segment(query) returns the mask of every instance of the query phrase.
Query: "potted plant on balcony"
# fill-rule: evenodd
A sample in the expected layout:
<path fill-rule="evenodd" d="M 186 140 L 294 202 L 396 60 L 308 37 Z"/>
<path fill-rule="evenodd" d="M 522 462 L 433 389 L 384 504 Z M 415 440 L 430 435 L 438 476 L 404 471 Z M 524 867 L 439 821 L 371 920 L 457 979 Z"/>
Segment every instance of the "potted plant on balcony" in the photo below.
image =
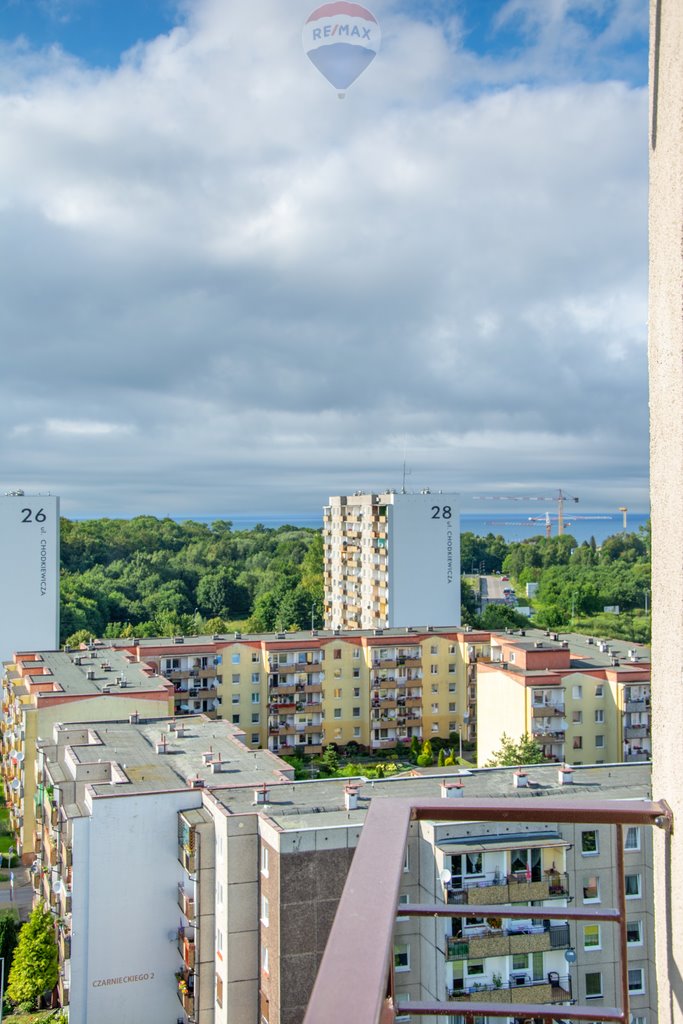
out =
<path fill-rule="evenodd" d="M 500 989 L 502 986 L 502 974 L 494 972 L 492 975 L 492 984 L 495 989 Z"/>

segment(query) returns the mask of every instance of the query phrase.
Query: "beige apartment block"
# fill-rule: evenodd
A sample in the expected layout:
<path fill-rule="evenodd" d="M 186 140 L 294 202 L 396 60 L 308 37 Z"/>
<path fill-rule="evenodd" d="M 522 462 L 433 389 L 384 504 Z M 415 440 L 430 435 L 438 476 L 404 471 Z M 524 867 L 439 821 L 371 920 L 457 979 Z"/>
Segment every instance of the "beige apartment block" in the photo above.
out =
<path fill-rule="evenodd" d="M 10 822 L 16 831 L 18 852 L 26 859 L 34 852 L 34 832 L 36 787 L 42 784 L 34 768 L 36 744 L 39 738 L 49 735 L 55 723 L 88 721 L 95 716 L 100 719 L 119 719 L 135 713 L 155 717 L 173 714 L 173 688 L 169 682 L 156 674 L 152 665 L 135 660 L 124 651 L 94 649 L 58 652 L 53 651 L 16 653 L 13 662 L 5 664 L 2 685 L 3 725 L 0 743 L 5 794 L 10 811 Z"/>
<path fill-rule="evenodd" d="M 650 668 L 648 648 L 624 642 L 604 641 L 577 635 L 561 636 L 534 630 L 524 630 L 514 634 L 491 636 L 490 659 L 477 662 L 478 765 L 483 766 L 500 747 L 503 732 L 516 741 L 526 733 L 538 742 L 548 760 L 572 765 L 640 761 L 650 761 L 652 754 L 650 716 Z"/>

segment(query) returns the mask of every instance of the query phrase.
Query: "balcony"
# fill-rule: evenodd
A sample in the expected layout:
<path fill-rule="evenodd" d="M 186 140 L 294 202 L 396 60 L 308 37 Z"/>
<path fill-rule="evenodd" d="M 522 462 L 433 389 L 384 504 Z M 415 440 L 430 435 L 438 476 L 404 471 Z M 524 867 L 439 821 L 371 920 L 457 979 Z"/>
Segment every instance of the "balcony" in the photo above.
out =
<path fill-rule="evenodd" d="M 185 965 L 188 970 L 194 970 L 195 964 L 195 942 L 193 937 L 190 937 L 190 933 L 182 926 L 178 931 L 178 949 Z"/>
<path fill-rule="evenodd" d="M 627 713 L 641 713 L 650 709 L 650 698 L 642 698 L 640 699 L 634 699 L 626 701 L 622 710 Z"/>
<path fill-rule="evenodd" d="M 560 924 L 547 929 L 540 925 L 535 925 L 517 930 L 513 928 L 495 930 L 484 928 L 479 932 L 448 939 L 447 957 L 449 961 L 465 959 L 479 959 L 489 957 L 551 951 L 555 949 L 568 948 L 571 944 L 568 924 Z"/>
<path fill-rule="evenodd" d="M 571 982 L 568 977 L 553 979 L 552 983 L 548 981 L 535 981 L 522 974 L 514 976 L 507 982 L 496 985 L 483 983 L 460 989 L 453 989 L 449 994 L 449 1000 L 465 1000 L 471 1002 L 517 1003 L 518 996 L 528 1004 L 547 1004 L 568 1002 L 572 999 Z"/>
<path fill-rule="evenodd" d="M 624 727 L 624 735 L 626 739 L 643 738 L 650 736 L 650 729 L 649 725 L 644 725 L 640 724 L 638 725 L 630 725 Z"/>
<path fill-rule="evenodd" d="M 195 916 L 195 903 L 194 899 L 188 895 L 183 886 L 179 884 L 178 887 L 178 904 L 183 914 L 188 921 L 192 921 Z"/>
<path fill-rule="evenodd" d="M 553 703 L 533 704 L 532 707 L 532 714 L 536 717 L 544 717 L 554 715 L 560 715 L 564 716 L 565 712 L 565 706 L 564 702 L 551 702 Z"/>
<path fill-rule="evenodd" d="M 568 874 L 561 872 L 546 872 L 545 877 L 537 879 L 527 879 L 526 873 L 520 872 L 504 876 L 488 875 L 466 883 L 461 887 L 449 889 L 447 903 L 476 905 L 487 904 L 513 903 L 554 898 L 565 898 L 569 895 L 568 886 Z"/>
<path fill-rule="evenodd" d="M 188 874 L 194 874 L 196 870 L 196 857 L 195 850 L 188 847 L 182 844 L 179 844 L 178 859 L 185 869 Z"/>
<path fill-rule="evenodd" d="M 397 1017 L 446 1017 L 452 1015 L 457 1001 L 457 1013 L 466 1017 L 542 1018 L 585 1021 L 598 1019 L 623 1024 L 628 1018 L 629 996 L 627 949 L 627 907 L 624 876 L 624 829 L 655 825 L 669 832 L 672 826 L 672 812 L 665 802 L 609 800 L 600 801 L 526 798 L 510 799 L 467 798 L 434 800 L 385 798 L 370 804 L 304 1018 L 304 1024 L 346 1024 L 350 1021 L 366 1024 L 393 1024 Z M 421 1001 L 397 1001 L 394 971 L 395 917 L 462 919 L 472 916 L 470 905 L 444 904 L 437 891 L 437 901 L 429 904 L 399 904 L 408 836 L 412 823 L 417 822 L 504 822 L 572 824 L 582 823 L 612 826 L 613 831 L 616 906 L 549 907 L 479 904 L 477 917 L 556 922 L 605 921 L 618 928 L 619 940 L 615 947 L 623 952 L 616 966 L 616 988 L 621 1006 L 575 1004 L 568 981 L 551 971 L 543 982 L 515 972 L 497 987 L 482 977 L 481 988 L 443 990 L 445 999 L 429 994 Z M 546 896 L 519 892 L 527 887 L 552 884 L 548 882 L 511 882 L 507 879 L 496 882 L 519 900 L 543 900 Z M 573 1005 L 539 1012 L 539 1007 L 569 1002 Z M 495 885 L 484 886 L 489 895 L 495 894 Z M 479 889 L 460 890 L 468 895 Z"/>

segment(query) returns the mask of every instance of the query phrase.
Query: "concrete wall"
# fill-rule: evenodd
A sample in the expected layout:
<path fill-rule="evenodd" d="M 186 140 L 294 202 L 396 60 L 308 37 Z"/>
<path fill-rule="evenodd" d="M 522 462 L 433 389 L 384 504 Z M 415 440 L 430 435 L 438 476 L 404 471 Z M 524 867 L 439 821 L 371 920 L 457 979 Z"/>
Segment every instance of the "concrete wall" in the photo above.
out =
<path fill-rule="evenodd" d="M 73 846 L 73 908 L 70 1003 L 70 1024 L 119 1024 L 123 1021 L 145 1021 L 149 1024 L 163 1024 L 182 1015 L 175 976 L 180 964 L 177 942 L 178 921 L 177 884 L 183 878 L 183 869 L 178 860 L 177 810 L 201 806 L 201 790 L 135 797 L 94 800 L 92 816 L 74 821 Z"/>
<path fill-rule="evenodd" d="M 393 504 L 388 505 L 389 529 L 389 627 L 414 625 L 456 625 L 460 623 L 460 529 L 458 495 L 434 494 L 398 494 L 393 496 Z"/>
<path fill-rule="evenodd" d="M 683 932 L 673 910 L 683 905 L 683 802 L 683 688 L 683 262 L 683 5 L 680 0 L 650 0 L 651 35 L 650 212 L 650 261 L 649 340 L 651 424 L 651 496 L 653 544 L 653 660 L 652 693 L 654 769 L 653 796 L 667 799 L 679 824 L 671 840 L 661 832 L 654 836 L 657 962 L 661 1024 L 683 1019 Z"/>

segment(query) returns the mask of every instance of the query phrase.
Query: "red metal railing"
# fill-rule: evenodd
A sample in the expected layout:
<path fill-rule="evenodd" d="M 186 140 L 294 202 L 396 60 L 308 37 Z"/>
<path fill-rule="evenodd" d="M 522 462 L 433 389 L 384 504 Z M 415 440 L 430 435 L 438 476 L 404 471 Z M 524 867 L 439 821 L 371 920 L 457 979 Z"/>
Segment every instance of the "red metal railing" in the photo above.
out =
<path fill-rule="evenodd" d="M 582 801 L 571 799 L 464 799 L 418 800 L 379 798 L 371 802 L 309 1002 L 304 1024 L 393 1024 L 397 1015 L 438 1016 L 541 1018 L 545 1020 L 612 1021 L 627 1024 L 629 1003 L 623 827 L 656 825 L 670 830 L 673 818 L 666 802 Z M 476 906 L 477 916 L 494 917 L 602 921 L 613 922 L 620 929 L 621 1007 L 465 1001 L 403 1002 L 398 1006 L 394 997 L 393 938 L 396 915 L 462 918 L 472 915 L 472 906 L 440 903 L 432 905 L 397 905 L 410 823 L 417 820 L 442 821 L 548 822 L 612 825 L 615 829 L 617 907 L 613 908 L 582 907 L 578 909 L 502 905 Z"/>

